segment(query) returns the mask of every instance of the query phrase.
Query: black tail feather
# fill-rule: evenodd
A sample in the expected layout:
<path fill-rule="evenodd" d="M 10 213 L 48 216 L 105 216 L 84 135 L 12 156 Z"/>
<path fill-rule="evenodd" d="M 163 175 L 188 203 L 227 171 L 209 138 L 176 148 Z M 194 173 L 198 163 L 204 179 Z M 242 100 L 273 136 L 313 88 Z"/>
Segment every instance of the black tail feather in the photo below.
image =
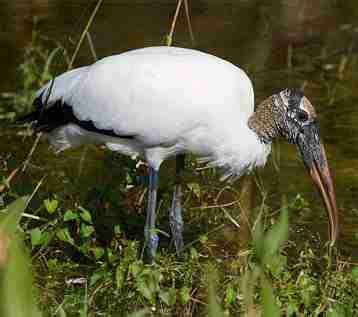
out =
<path fill-rule="evenodd" d="M 116 133 L 113 129 L 101 129 L 96 127 L 92 120 L 80 120 L 74 115 L 72 106 L 62 102 L 62 100 L 58 100 L 48 108 L 37 104 L 37 110 L 36 110 L 16 120 L 19 123 L 31 123 L 33 128 L 34 132 L 51 132 L 57 128 L 68 124 L 73 123 L 88 131 L 95 132 L 100 134 L 128 139 L 132 139 L 136 137 L 133 135 L 124 135 Z"/>
<path fill-rule="evenodd" d="M 73 107 L 60 99 L 52 103 L 48 106 L 49 95 L 53 87 L 54 80 L 52 80 L 51 85 L 49 89 L 49 93 L 44 102 L 43 95 L 46 90 L 43 91 L 34 101 L 35 110 L 32 112 L 17 119 L 16 122 L 20 124 L 31 123 L 34 132 L 50 132 L 62 126 L 73 123 L 88 131 L 99 133 L 104 135 L 118 137 L 128 139 L 132 139 L 136 137 L 133 135 L 120 135 L 111 129 L 103 129 L 97 128 L 92 120 L 81 120 L 76 117 L 73 111 Z"/>

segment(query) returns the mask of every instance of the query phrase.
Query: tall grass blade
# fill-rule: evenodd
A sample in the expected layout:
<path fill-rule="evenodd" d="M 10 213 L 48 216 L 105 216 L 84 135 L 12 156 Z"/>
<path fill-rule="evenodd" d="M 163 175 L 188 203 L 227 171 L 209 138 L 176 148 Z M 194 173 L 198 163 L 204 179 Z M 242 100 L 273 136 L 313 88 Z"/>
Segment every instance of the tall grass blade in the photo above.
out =
<path fill-rule="evenodd" d="M 261 278 L 261 295 L 262 301 L 263 317 L 279 317 L 280 315 L 280 311 L 278 306 L 277 306 L 275 298 L 272 287 L 270 283 L 262 273 Z"/>
<path fill-rule="evenodd" d="M 263 262 L 265 263 L 269 262 L 272 257 L 278 252 L 280 247 L 288 238 L 288 210 L 286 205 L 283 205 L 278 222 L 271 228 L 265 236 L 264 243 L 264 255 Z"/>
<path fill-rule="evenodd" d="M 0 220 L 0 316 L 23 317 L 39 317 L 41 314 L 36 305 L 36 301 L 33 286 L 32 275 L 29 266 L 29 259 L 18 233 L 17 228 L 22 214 L 26 208 L 28 201 L 28 195 L 18 199 L 7 207 L 5 211 L 7 212 Z"/>
<path fill-rule="evenodd" d="M 208 292 L 209 290 L 208 297 L 208 317 L 223 317 L 224 313 L 220 305 L 217 301 L 216 294 L 215 282 L 217 275 L 217 274 L 214 268 L 209 268 L 208 281 Z"/>

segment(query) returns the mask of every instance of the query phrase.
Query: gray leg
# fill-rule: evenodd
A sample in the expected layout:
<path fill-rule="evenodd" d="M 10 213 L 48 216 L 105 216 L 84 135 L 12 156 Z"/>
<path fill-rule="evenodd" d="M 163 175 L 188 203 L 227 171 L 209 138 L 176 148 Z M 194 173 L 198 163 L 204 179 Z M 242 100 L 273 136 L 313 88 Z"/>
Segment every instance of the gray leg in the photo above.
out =
<path fill-rule="evenodd" d="M 159 238 L 155 231 L 156 209 L 157 190 L 158 184 L 158 171 L 150 167 L 149 168 L 149 177 L 148 200 L 146 222 L 144 232 L 145 240 L 145 244 L 146 254 L 149 262 L 152 263 L 154 260 L 156 252 L 158 246 Z"/>
<path fill-rule="evenodd" d="M 185 162 L 185 154 L 181 154 L 176 157 L 176 177 L 175 186 L 173 194 L 172 204 L 170 210 L 169 216 L 170 226 L 177 254 L 179 254 L 183 247 L 184 246 L 183 241 L 182 233 L 183 231 L 184 225 L 182 217 L 182 207 L 181 203 L 182 197 L 182 176 L 184 168 Z"/>

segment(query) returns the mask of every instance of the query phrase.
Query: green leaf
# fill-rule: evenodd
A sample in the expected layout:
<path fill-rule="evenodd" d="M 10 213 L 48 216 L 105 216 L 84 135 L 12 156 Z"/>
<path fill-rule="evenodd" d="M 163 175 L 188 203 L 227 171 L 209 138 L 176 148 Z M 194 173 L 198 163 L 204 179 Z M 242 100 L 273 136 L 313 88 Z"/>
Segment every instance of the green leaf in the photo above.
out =
<path fill-rule="evenodd" d="M 91 275 L 90 279 L 90 283 L 88 283 L 92 286 L 96 284 L 97 282 L 98 281 L 105 278 L 107 274 L 107 272 L 102 270 L 100 270 L 95 272 Z"/>
<path fill-rule="evenodd" d="M 52 214 L 57 210 L 58 206 L 58 200 L 54 199 L 45 199 L 44 202 L 45 207 L 48 213 L 51 214 Z"/>
<path fill-rule="evenodd" d="M 276 302 L 272 287 L 269 282 L 265 277 L 263 273 L 261 276 L 261 293 L 263 313 L 263 317 L 280 317 L 280 312 Z"/>
<path fill-rule="evenodd" d="M 0 230 L 8 235 L 12 235 L 13 234 L 17 231 L 17 227 L 22 216 L 22 214 L 25 210 L 28 202 L 29 196 L 24 196 L 20 198 L 19 198 L 5 208 L 6 214 L 1 216 Z"/>
<path fill-rule="evenodd" d="M 153 303 L 155 295 L 152 291 L 148 286 L 146 282 L 144 280 L 140 279 L 141 280 L 138 280 L 136 284 L 137 288 L 137 289 L 141 294 L 141 295 L 147 299 L 152 303 Z"/>
<path fill-rule="evenodd" d="M 35 228 L 30 231 L 31 243 L 33 247 L 37 246 L 42 244 L 42 233 L 40 229 L 39 228 Z"/>
<path fill-rule="evenodd" d="M 197 250 L 193 247 L 191 247 L 190 250 L 190 259 L 193 260 L 197 260 L 199 258 L 199 254 Z"/>
<path fill-rule="evenodd" d="M 140 274 L 137 279 L 137 290 L 146 298 L 152 303 L 150 304 L 154 304 L 156 299 L 156 296 L 160 290 L 160 286 L 159 284 L 163 277 L 159 270 L 152 268 L 145 267 Z"/>
<path fill-rule="evenodd" d="M 226 290 L 225 299 L 225 304 L 227 305 L 231 305 L 235 302 L 237 297 L 237 293 L 236 289 L 231 286 L 228 286 Z"/>
<path fill-rule="evenodd" d="M 82 238 L 86 238 L 90 236 L 94 231 L 94 227 L 91 225 L 87 225 L 83 223 L 81 223 L 80 231 L 81 235 Z"/>
<path fill-rule="evenodd" d="M 132 263 L 131 263 L 129 267 L 129 270 L 133 276 L 134 277 L 136 278 L 140 273 L 142 271 L 142 267 L 137 261 Z"/>
<path fill-rule="evenodd" d="M 56 235 L 60 240 L 72 244 L 70 245 L 75 245 L 74 241 L 70 234 L 68 230 L 68 228 L 63 228 L 59 230 L 58 230 L 56 234 Z"/>
<path fill-rule="evenodd" d="M 96 259 L 97 260 L 101 259 L 103 256 L 105 252 L 103 248 L 101 247 L 95 247 L 91 249 L 94 254 L 94 255 Z"/>
<path fill-rule="evenodd" d="M 79 215 L 71 210 L 67 210 L 64 215 L 63 218 L 64 221 L 69 221 L 74 220 L 79 218 Z"/>
<path fill-rule="evenodd" d="M 81 213 L 80 215 L 83 220 L 89 223 L 92 223 L 92 218 L 90 212 L 82 207 L 81 208 Z"/>
<path fill-rule="evenodd" d="M 119 226 L 118 224 L 114 226 L 114 231 L 115 235 L 117 235 L 121 234 L 121 229 L 120 224 Z"/>
<path fill-rule="evenodd" d="M 159 297 L 161 300 L 163 302 L 168 306 L 170 307 L 174 305 L 176 301 L 176 289 L 171 288 L 171 289 L 165 291 L 161 290 L 159 293 Z"/>
<path fill-rule="evenodd" d="M 288 236 L 288 211 L 287 207 L 283 207 L 278 221 L 269 231 L 265 236 L 264 241 L 263 258 L 263 262 L 268 264 L 273 257 L 278 251 L 281 245 L 287 240 Z"/>
<path fill-rule="evenodd" d="M 181 303 L 185 305 L 186 304 L 188 303 L 191 297 L 190 296 L 190 291 L 191 289 L 187 287 L 183 287 L 180 289 L 179 296 L 180 294 L 180 299 Z"/>
<path fill-rule="evenodd" d="M 33 286 L 33 282 L 29 264 L 30 260 L 23 244 L 17 232 L 17 227 L 22 214 L 27 206 L 28 196 L 25 196 L 18 199 L 5 208 L 8 214 L 1 218 L 0 225 L 1 264 L 0 307 L 2 316 L 20 317 L 24 316 L 33 317 L 40 317 L 41 315 L 36 305 L 36 295 Z"/>
<path fill-rule="evenodd" d="M 354 280 L 358 281 L 358 266 L 356 266 L 352 268 L 351 274 Z"/>
<path fill-rule="evenodd" d="M 52 237 L 52 236 L 49 232 L 45 231 L 43 231 L 41 237 L 41 244 L 42 246 L 46 246 L 50 241 L 50 240 Z"/>
<path fill-rule="evenodd" d="M 200 186 L 198 183 L 194 182 L 190 183 L 188 183 L 187 186 L 194 194 L 198 199 L 200 196 L 201 191 Z"/>
<path fill-rule="evenodd" d="M 63 305 L 60 305 L 57 310 L 58 311 L 57 314 L 58 317 L 66 317 L 67 315 L 65 311 L 62 306 Z"/>
<path fill-rule="evenodd" d="M 77 249 L 84 254 L 88 256 L 91 254 L 89 254 L 91 250 L 90 245 L 90 243 L 88 242 L 84 242 L 86 243 L 83 243 L 79 246 L 77 246 Z"/>
<path fill-rule="evenodd" d="M 355 240 L 358 240 L 358 233 L 357 231 L 354 235 Z"/>
<path fill-rule="evenodd" d="M 326 316 L 329 317 L 341 317 L 346 316 L 345 312 L 340 305 L 336 305 L 336 306 L 332 308 L 327 312 Z"/>

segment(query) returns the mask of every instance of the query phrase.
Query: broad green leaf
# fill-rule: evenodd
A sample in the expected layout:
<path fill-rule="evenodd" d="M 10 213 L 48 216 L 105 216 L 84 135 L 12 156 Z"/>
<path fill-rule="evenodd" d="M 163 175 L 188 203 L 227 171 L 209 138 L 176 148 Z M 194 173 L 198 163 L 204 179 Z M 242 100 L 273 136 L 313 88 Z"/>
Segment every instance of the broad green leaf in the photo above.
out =
<path fill-rule="evenodd" d="M 188 303 L 191 297 L 190 296 L 190 288 L 186 287 L 182 287 L 180 290 L 179 295 L 180 295 L 180 299 L 181 303 L 185 305 L 186 304 Z"/>
<path fill-rule="evenodd" d="M 105 252 L 103 248 L 101 247 L 95 247 L 91 249 L 94 254 L 95 258 L 98 260 L 102 258 Z"/>
<path fill-rule="evenodd" d="M 114 226 L 114 231 L 115 235 L 117 235 L 121 234 L 122 231 L 121 230 L 120 224 L 119 226 L 118 224 Z"/>
<path fill-rule="evenodd" d="M 74 245 L 75 244 L 73 239 L 70 234 L 68 230 L 68 228 L 63 228 L 59 230 L 58 230 L 56 234 L 56 235 L 60 240 L 72 244 L 70 245 Z"/>
<path fill-rule="evenodd" d="M 0 295 L 2 300 L 1 305 L 2 316 L 21 317 L 40 317 L 41 315 L 36 306 L 33 285 L 32 275 L 29 269 L 29 259 L 27 253 L 26 253 L 22 244 L 16 237 L 12 238 L 9 248 L 10 257 L 6 266 L 2 271 L 3 277 L 2 279 Z"/>
<path fill-rule="evenodd" d="M 139 279 L 136 284 L 137 288 L 137 289 L 142 295 L 144 297 L 152 303 L 155 296 L 152 291 L 148 286 L 146 282 L 142 279 Z"/>
<path fill-rule="evenodd" d="M 77 244 L 77 249 L 82 253 L 86 255 L 90 255 L 89 254 L 91 250 L 90 244 L 87 242 L 85 243 L 83 243 L 78 246 Z"/>
<path fill-rule="evenodd" d="M 91 225 L 87 225 L 83 223 L 81 223 L 80 232 L 81 232 L 81 236 L 82 238 L 86 238 L 90 236 L 94 231 L 94 227 Z"/>
<path fill-rule="evenodd" d="M 35 228 L 30 231 L 31 243 L 33 247 L 37 246 L 42 244 L 42 233 L 40 229 L 39 228 Z"/>
<path fill-rule="evenodd" d="M 190 259 L 193 260 L 197 260 L 199 258 L 199 254 L 197 250 L 193 247 L 191 247 L 190 250 Z"/>
<path fill-rule="evenodd" d="M 81 213 L 80 215 L 83 220 L 89 223 L 92 223 L 92 217 L 89 211 L 85 209 L 82 206 L 81 208 Z"/>
<path fill-rule="evenodd" d="M 64 215 L 63 218 L 64 221 L 69 221 L 74 220 L 79 218 L 79 215 L 71 210 L 67 210 Z"/>
<path fill-rule="evenodd" d="M 28 197 L 26 196 L 18 199 L 10 205 L 6 207 L 7 214 L 1 218 L 0 225 L 0 252 L 1 268 L 0 291 L 0 316 L 23 317 L 40 317 L 41 315 L 36 305 L 33 284 L 32 275 L 29 266 L 30 260 L 22 242 L 17 233 L 17 227 L 22 214 L 27 206 Z"/>
<path fill-rule="evenodd" d="M 51 214 L 52 214 L 57 210 L 58 206 L 58 200 L 54 199 L 45 199 L 44 202 L 45 207 L 48 213 Z"/>

